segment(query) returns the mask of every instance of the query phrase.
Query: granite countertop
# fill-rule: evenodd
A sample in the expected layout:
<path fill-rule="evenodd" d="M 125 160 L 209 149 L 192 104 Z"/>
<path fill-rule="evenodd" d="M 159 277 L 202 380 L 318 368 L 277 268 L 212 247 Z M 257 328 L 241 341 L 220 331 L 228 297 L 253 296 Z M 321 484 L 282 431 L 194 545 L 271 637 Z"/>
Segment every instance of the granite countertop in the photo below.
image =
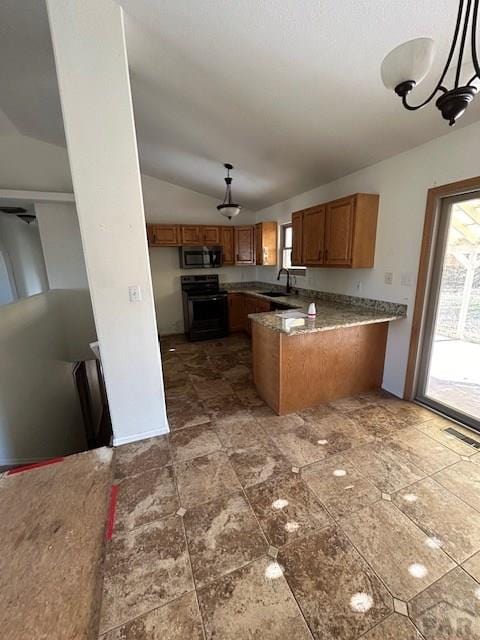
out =
<path fill-rule="evenodd" d="M 283 305 L 292 309 L 303 309 L 305 304 L 309 305 L 310 299 L 307 300 L 305 297 L 293 294 L 286 294 L 282 296 L 274 297 L 264 295 L 264 291 L 269 289 L 244 288 L 238 287 L 230 288 L 229 286 L 228 291 L 230 293 L 245 293 L 256 297 Z M 266 314 L 250 314 L 249 317 L 253 316 L 264 315 Z"/>
<path fill-rule="evenodd" d="M 249 314 L 250 319 L 272 330 L 291 335 L 297 335 L 362 325 L 392 321 L 405 318 L 405 314 L 390 310 L 386 311 L 376 308 L 379 304 L 370 308 L 357 305 L 323 301 L 299 295 L 292 294 L 276 297 L 265 296 L 261 288 L 249 288 L 235 287 L 228 290 L 232 292 L 242 292 L 277 303 L 306 314 L 310 302 L 315 301 L 317 315 L 315 319 L 310 320 L 306 317 L 288 317 L 289 311 L 278 310 L 264 313 Z"/>

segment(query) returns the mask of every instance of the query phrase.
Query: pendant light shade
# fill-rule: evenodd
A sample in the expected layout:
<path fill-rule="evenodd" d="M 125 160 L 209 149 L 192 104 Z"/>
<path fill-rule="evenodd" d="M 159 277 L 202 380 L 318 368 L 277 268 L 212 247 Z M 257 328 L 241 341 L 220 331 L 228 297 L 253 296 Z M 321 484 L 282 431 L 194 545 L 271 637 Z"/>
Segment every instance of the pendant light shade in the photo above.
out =
<path fill-rule="evenodd" d="M 230 163 L 225 163 L 224 166 L 227 170 L 227 176 L 225 177 L 226 189 L 225 196 L 222 204 L 218 205 L 217 209 L 221 214 L 229 219 L 236 216 L 241 212 L 242 206 L 233 202 L 232 201 L 231 189 L 232 179 L 230 176 L 230 172 L 234 167 Z"/>
<path fill-rule="evenodd" d="M 397 47 L 386 56 L 381 67 L 381 75 L 384 85 L 393 90 L 401 99 L 403 107 L 411 112 L 421 109 L 434 100 L 443 118 L 452 126 L 464 113 L 478 92 L 478 82 L 480 78 L 480 64 L 477 53 L 478 16 L 480 7 L 480 0 L 458 0 L 458 11 L 451 44 L 442 72 L 434 88 L 427 98 L 417 104 L 412 104 L 409 99 L 409 95 L 424 78 L 432 66 L 434 51 L 434 42 L 429 38 L 420 38 L 409 41 Z M 464 63 L 471 58 L 475 74 L 465 73 Z M 448 74 L 450 70 L 455 72 L 455 78 L 450 80 Z"/>
<path fill-rule="evenodd" d="M 220 205 L 216 207 L 222 215 L 230 220 L 231 219 L 239 214 L 242 208 L 240 205 L 230 204 L 226 204 L 224 205 Z"/>
<path fill-rule="evenodd" d="M 383 83 L 387 89 L 393 89 L 405 82 L 410 81 L 418 84 L 426 77 L 433 63 L 435 48 L 434 41 L 429 38 L 417 38 L 404 43 L 393 49 L 385 58 L 381 66 L 381 75 Z"/>

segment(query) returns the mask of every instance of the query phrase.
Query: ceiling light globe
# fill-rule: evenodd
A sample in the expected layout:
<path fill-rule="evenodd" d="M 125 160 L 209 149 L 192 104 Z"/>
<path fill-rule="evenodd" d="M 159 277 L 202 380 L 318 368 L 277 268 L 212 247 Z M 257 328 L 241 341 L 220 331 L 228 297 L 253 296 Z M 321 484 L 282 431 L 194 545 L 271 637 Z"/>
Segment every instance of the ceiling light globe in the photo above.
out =
<path fill-rule="evenodd" d="M 220 213 L 224 216 L 230 219 L 238 215 L 241 211 L 242 207 L 238 205 L 231 205 L 225 204 L 227 205 L 219 205 L 217 208 Z"/>
<path fill-rule="evenodd" d="M 428 73 L 432 65 L 434 57 L 435 49 L 434 41 L 430 38 L 416 38 L 400 45 L 393 49 L 384 59 L 381 66 L 381 75 L 383 83 L 387 89 L 393 89 L 405 82 L 412 81 L 416 84 L 420 83 Z"/>

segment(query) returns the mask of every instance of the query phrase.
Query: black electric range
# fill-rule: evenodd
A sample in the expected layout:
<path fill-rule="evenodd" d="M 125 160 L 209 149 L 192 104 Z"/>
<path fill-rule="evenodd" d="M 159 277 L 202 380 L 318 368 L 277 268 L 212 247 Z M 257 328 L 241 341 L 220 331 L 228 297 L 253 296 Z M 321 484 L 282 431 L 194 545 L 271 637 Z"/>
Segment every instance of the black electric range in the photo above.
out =
<path fill-rule="evenodd" d="M 228 333 L 228 299 L 227 292 L 220 289 L 218 275 L 193 275 L 191 276 L 181 276 L 181 283 L 183 303 L 185 334 L 190 341 L 195 341 L 225 337 Z"/>

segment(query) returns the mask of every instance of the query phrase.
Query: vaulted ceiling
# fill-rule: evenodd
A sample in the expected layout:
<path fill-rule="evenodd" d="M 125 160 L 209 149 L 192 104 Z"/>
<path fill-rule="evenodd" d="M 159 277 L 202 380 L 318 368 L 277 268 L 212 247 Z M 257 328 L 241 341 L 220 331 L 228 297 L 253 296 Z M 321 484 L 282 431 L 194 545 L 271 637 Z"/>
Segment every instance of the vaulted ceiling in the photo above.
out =
<path fill-rule="evenodd" d="M 418 91 L 421 98 L 436 82 L 435 70 L 442 66 L 449 44 L 457 6 L 455 0 L 405 0 L 396 3 L 379 0 L 239 0 L 234 2 L 219 0 L 119 0 L 126 13 L 127 42 L 142 172 L 219 198 L 223 196 L 223 161 L 235 164 L 234 197 L 250 208 L 258 209 L 371 164 L 449 132 L 449 128 L 433 105 L 416 114 L 403 111 L 397 98 L 382 86 L 379 71 L 383 56 L 397 44 L 418 36 L 432 36 L 437 44 L 437 61 L 431 77 Z M 13 125 L 20 133 L 64 145 L 62 121 L 47 19 L 43 0 L 3 0 L 0 9 L 0 94 L 0 134 Z M 464 126 L 480 118 L 480 97 L 457 125 Z"/>

